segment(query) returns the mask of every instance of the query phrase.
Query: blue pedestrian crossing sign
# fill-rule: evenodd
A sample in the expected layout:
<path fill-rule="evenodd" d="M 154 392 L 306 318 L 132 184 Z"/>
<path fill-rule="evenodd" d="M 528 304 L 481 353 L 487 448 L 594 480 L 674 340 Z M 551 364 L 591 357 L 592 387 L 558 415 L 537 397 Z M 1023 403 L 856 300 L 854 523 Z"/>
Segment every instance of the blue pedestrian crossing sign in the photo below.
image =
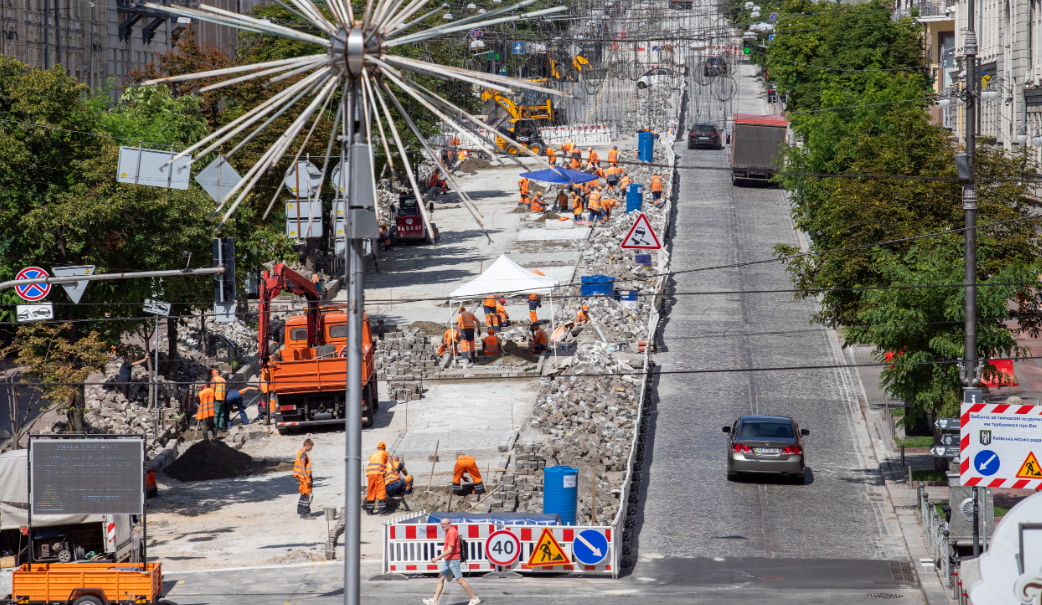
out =
<path fill-rule="evenodd" d="M 574 557 L 579 562 L 586 565 L 596 565 L 604 561 L 608 554 L 608 543 L 604 534 L 599 530 L 588 529 L 578 533 L 572 544 Z"/>
<path fill-rule="evenodd" d="M 513 45 L 513 54 L 525 54 L 525 48 L 526 42 L 514 42 Z"/>
<path fill-rule="evenodd" d="M 999 456 L 993 451 L 985 449 L 978 452 L 973 459 L 974 466 L 978 473 L 984 476 L 989 476 L 993 475 L 999 470 L 1000 464 Z"/>

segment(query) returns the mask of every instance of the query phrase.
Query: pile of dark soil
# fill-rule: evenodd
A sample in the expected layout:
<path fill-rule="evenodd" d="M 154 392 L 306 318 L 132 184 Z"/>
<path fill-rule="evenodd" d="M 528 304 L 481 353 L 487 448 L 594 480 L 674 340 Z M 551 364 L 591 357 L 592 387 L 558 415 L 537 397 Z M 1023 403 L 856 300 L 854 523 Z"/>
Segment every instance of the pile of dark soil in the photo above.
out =
<path fill-rule="evenodd" d="M 411 329 L 417 329 L 424 334 L 434 336 L 442 336 L 447 328 L 445 324 L 441 324 L 429 321 L 416 321 L 408 326 Z"/>
<path fill-rule="evenodd" d="M 250 456 L 230 447 L 222 441 L 209 441 L 203 440 L 193 445 L 181 456 L 165 469 L 165 475 L 183 482 L 198 481 L 231 478 L 249 474 L 254 470 L 254 461 Z"/>
<path fill-rule="evenodd" d="M 475 157 L 471 157 L 462 162 L 458 168 L 459 171 L 470 174 L 476 174 L 476 170 L 486 169 L 491 167 L 491 165 L 488 161 Z"/>

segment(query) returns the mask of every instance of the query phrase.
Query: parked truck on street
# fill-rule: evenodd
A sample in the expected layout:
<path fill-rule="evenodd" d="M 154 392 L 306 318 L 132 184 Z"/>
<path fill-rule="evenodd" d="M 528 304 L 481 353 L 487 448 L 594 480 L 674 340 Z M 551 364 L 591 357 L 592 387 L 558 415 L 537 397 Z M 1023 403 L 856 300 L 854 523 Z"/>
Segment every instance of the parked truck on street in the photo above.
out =
<path fill-rule="evenodd" d="M 735 114 L 731 143 L 732 185 L 755 181 L 767 182 L 774 176 L 776 163 L 781 157 L 782 149 L 786 139 L 788 125 L 784 117 L 771 115 Z"/>

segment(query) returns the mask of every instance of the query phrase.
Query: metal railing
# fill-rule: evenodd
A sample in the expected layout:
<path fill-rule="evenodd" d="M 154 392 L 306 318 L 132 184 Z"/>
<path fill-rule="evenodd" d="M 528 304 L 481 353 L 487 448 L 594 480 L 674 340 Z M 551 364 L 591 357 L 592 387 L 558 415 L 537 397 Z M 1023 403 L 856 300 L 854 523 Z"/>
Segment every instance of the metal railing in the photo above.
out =
<path fill-rule="evenodd" d="M 953 560 L 951 554 L 951 548 L 947 534 L 949 526 L 948 522 L 938 513 L 934 504 L 930 501 L 924 485 L 920 483 L 916 488 L 922 534 L 927 547 L 933 558 L 937 572 L 945 587 L 951 589 L 953 598 L 959 599 L 961 591 L 958 579 L 958 566 Z"/>

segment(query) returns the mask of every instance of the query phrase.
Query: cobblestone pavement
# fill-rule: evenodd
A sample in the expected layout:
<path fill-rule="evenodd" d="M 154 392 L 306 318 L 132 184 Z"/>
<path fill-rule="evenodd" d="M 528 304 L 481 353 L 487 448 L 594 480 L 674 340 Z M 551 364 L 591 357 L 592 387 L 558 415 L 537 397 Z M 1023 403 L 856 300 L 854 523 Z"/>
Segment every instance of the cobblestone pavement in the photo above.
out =
<path fill-rule="evenodd" d="M 908 559 L 867 440 L 857 430 L 862 421 L 848 372 L 831 369 L 663 375 L 657 384 L 652 460 L 642 489 L 643 511 L 638 523 L 638 560 L 634 575 L 641 576 L 661 559 L 733 557 L 875 560 L 904 560 Z M 792 288 L 782 264 L 770 262 L 731 268 L 683 273 L 676 275 L 655 361 L 663 371 L 799 366 L 826 366 L 845 362 L 827 330 L 808 324 L 816 305 L 813 300 L 792 301 L 791 294 L 755 292 Z M 681 150 L 680 185 L 672 244 L 672 268 L 678 271 L 770 259 L 775 243 L 798 244 L 782 189 L 732 186 L 728 170 L 697 170 L 692 166 L 727 167 L 729 151 Z M 749 413 L 791 416 L 812 432 L 806 440 L 809 476 L 805 485 L 764 479 L 725 480 L 725 437 L 720 428 Z M 739 112 L 770 113 L 757 96 L 752 67 L 743 64 L 738 75 L 740 85 Z M 714 291 L 749 291 L 747 295 L 702 295 Z"/>

